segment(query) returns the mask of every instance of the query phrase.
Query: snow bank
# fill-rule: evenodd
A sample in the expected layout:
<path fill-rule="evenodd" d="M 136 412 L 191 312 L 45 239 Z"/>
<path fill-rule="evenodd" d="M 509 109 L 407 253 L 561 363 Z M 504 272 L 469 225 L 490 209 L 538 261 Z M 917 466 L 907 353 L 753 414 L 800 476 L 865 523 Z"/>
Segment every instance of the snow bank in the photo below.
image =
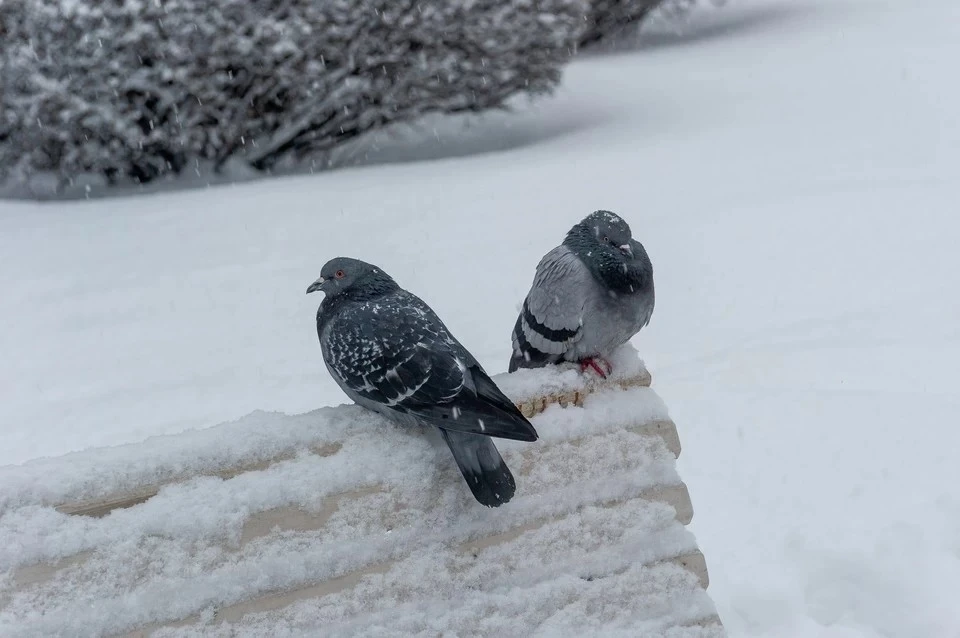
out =
<path fill-rule="evenodd" d="M 164 633 L 296 634 L 317 626 L 346 635 L 391 635 L 435 631 L 501 633 L 508 629 L 570 631 L 602 626 L 639 635 L 663 635 L 667 627 L 679 635 L 717 635 L 715 611 L 703 588 L 706 573 L 694 539 L 684 526 L 690 519 L 689 496 L 675 469 L 675 452 L 659 429 L 672 429 L 665 406 L 648 386 L 649 376 L 629 345 L 616 356 L 617 377 L 604 382 L 567 370 L 533 371 L 495 378 L 517 402 L 537 400 L 536 379 L 542 377 L 541 396 L 578 392 L 582 406 L 552 404 L 532 419 L 542 438 L 535 444 L 498 440 L 498 447 L 517 477 L 518 493 L 509 504 L 492 511 L 475 504 L 440 439 L 433 430 L 402 430 L 355 406 L 326 408 L 298 416 L 259 413 L 209 429 L 2 468 L 0 506 L 0 627 L 4 635 L 117 632 L 187 620 Z"/>

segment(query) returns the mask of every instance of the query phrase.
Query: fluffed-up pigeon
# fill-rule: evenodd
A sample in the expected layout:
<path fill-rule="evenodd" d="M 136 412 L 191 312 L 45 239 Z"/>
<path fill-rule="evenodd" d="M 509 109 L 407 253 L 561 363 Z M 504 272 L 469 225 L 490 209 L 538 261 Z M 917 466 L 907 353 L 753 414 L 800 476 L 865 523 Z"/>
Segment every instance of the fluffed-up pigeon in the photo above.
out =
<path fill-rule="evenodd" d="M 538 264 L 532 286 L 524 301 L 512 334 L 513 351 L 508 370 L 513 372 L 521 368 L 537 368 L 563 361 L 580 362 L 582 372 L 591 367 L 603 378 L 613 369 L 605 357 L 619 346 L 625 343 L 649 323 L 654 309 L 655 297 L 652 264 L 642 244 L 633 239 L 629 225 L 616 213 L 598 209 L 571 228 L 562 243 L 547 253 Z"/>

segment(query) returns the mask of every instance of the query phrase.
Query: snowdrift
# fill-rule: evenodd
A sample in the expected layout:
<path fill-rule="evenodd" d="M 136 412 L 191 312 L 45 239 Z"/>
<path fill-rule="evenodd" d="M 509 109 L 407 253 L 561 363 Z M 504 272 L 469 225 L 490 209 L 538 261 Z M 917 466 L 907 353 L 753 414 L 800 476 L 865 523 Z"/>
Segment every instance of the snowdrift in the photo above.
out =
<path fill-rule="evenodd" d="M 325 635 L 513 635 L 595 633 L 636 636 L 721 636 L 725 634 L 707 592 L 707 568 L 693 536 L 685 527 L 694 515 L 688 493 L 674 466 L 680 447 L 677 431 L 635 351 L 628 345 L 614 356 L 616 373 L 604 382 L 570 367 L 521 371 L 494 379 L 533 421 L 542 439 L 533 444 L 497 440 L 497 445 L 518 480 L 517 496 L 498 510 L 476 504 L 440 438 L 431 430 L 402 430 L 355 406 L 325 408 L 301 415 L 254 413 L 236 422 L 119 447 L 97 449 L 0 469 L 0 626 L 1 635 L 299 635 L 319 632 Z"/>

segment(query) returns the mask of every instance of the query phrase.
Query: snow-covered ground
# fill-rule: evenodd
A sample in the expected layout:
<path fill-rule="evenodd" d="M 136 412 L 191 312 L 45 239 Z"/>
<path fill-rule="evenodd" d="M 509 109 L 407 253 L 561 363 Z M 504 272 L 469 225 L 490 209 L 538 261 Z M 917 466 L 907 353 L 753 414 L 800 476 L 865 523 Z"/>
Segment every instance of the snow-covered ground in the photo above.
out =
<path fill-rule="evenodd" d="M 357 256 L 377 263 L 430 303 L 492 374 L 507 368 L 510 329 L 539 257 L 576 221 L 595 208 L 610 208 L 627 217 L 654 261 L 658 302 L 652 323 L 634 341 L 680 429 L 684 450 L 678 466 L 697 507 L 692 527 L 710 565 L 712 595 L 731 636 L 960 637 L 960 487 L 957 363 L 960 353 L 957 203 L 960 199 L 960 91 L 953 80 L 960 55 L 960 6 L 952 0 L 737 0 L 718 10 L 700 10 L 680 34 L 656 33 L 640 48 L 586 57 L 570 66 L 558 95 L 518 115 L 486 117 L 463 134 L 448 122 L 419 142 L 389 142 L 369 147 L 364 166 L 324 174 L 197 190 L 66 204 L 0 203 L 0 429 L 0 464 L 212 425 L 262 409 L 298 413 L 345 400 L 323 368 L 314 328 L 315 299 L 303 291 L 331 255 Z"/>

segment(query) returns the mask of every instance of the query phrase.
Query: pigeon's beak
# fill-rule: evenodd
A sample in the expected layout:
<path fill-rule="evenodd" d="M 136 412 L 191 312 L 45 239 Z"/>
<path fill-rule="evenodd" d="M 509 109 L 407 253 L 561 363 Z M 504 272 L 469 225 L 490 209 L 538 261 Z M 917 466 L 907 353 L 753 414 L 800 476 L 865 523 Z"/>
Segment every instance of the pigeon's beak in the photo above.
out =
<path fill-rule="evenodd" d="M 318 290 L 322 290 L 323 285 L 326 281 L 325 277 L 320 277 L 315 281 L 307 288 L 306 293 L 309 294 Z"/>
<path fill-rule="evenodd" d="M 624 244 L 619 247 L 621 251 L 622 252 L 631 258 L 635 257 L 634 256 L 632 248 L 629 244 Z"/>

